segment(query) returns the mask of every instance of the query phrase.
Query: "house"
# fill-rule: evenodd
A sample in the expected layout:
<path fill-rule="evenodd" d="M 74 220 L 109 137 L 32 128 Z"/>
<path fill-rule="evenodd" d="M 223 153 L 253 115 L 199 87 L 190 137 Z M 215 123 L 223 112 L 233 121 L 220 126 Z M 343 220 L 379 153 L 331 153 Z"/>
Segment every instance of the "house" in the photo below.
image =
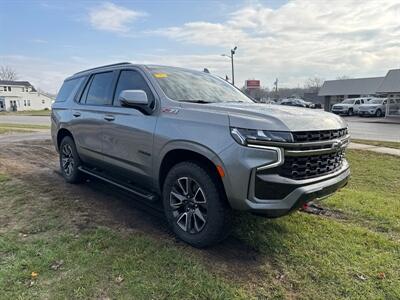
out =
<path fill-rule="evenodd" d="M 324 97 L 324 107 L 326 111 L 330 111 L 332 106 L 333 105 L 341 102 L 345 99 L 350 98 L 355 98 L 371 96 L 376 94 L 378 89 L 384 78 L 385 77 L 374 77 L 370 78 L 345 79 L 335 80 L 331 80 L 325 81 L 319 91 L 318 96 Z"/>
<path fill-rule="evenodd" d="M 53 101 L 53 98 L 46 94 L 38 91 L 27 81 L 14 81 L 0 80 L 0 111 L 14 111 L 37 110 L 50 109 Z"/>

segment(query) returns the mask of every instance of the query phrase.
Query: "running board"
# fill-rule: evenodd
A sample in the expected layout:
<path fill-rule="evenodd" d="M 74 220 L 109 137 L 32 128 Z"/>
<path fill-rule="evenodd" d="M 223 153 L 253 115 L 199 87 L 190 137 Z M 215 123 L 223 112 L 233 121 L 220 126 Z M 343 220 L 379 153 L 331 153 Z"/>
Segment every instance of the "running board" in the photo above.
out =
<path fill-rule="evenodd" d="M 134 187 L 129 187 L 126 185 L 122 183 L 120 183 L 112 179 L 106 177 L 94 171 L 89 170 L 84 168 L 85 167 L 80 166 L 79 168 L 78 166 L 79 171 L 111 184 L 131 193 L 135 195 L 146 199 L 147 200 L 154 202 L 157 198 L 158 197 L 154 194 L 148 193 L 144 191 L 138 191 L 140 190 Z"/>

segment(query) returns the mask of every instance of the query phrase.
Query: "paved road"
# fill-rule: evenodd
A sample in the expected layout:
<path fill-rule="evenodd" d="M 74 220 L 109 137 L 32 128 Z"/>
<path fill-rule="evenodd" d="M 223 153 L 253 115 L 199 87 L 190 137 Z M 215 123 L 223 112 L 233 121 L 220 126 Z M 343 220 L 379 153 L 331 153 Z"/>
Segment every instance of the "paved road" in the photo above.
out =
<path fill-rule="evenodd" d="M 50 116 L 24 116 L 10 115 L 6 115 L 4 116 L 0 116 L 0 123 L 24 124 L 41 125 L 49 125 L 50 127 Z"/>
<path fill-rule="evenodd" d="M 13 143 L 26 141 L 41 140 L 46 140 L 51 139 L 51 136 L 50 131 L 45 130 L 47 131 L 34 132 L 30 133 L 22 133 L 2 134 L 0 136 L 0 145 L 3 144 Z"/>
<path fill-rule="evenodd" d="M 400 142 L 400 124 L 388 123 L 376 123 L 384 119 L 369 118 L 349 117 L 345 118 L 349 125 L 350 132 L 353 138 L 373 140 L 390 141 L 395 141 Z M 50 117 L 44 116 L 0 116 L 0 123 L 30 124 L 39 125 L 50 125 Z"/>
<path fill-rule="evenodd" d="M 354 119 L 352 118 L 346 118 L 352 138 L 372 140 L 400 142 L 400 124 L 388 123 L 375 123 L 368 119 L 364 122 L 360 120 L 361 118 Z"/>

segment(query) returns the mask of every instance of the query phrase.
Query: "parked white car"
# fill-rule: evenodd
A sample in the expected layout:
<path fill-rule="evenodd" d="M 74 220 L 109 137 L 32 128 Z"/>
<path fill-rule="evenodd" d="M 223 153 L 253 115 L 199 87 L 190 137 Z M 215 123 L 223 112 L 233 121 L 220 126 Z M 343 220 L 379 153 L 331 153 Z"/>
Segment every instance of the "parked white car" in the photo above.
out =
<path fill-rule="evenodd" d="M 350 116 L 357 114 L 358 114 L 360 105 L 368 103 L 368 101 L 373 98 L 351 98 L 345 100 L 340 103 L 336 104 L 333 105 L 331 111 L 332 112 L 336 114 L 342 114 Z"/>
<path fill-rule="evenodd" d="M 370 100 L 368 103 L 359 106 L 359 116 L 371 116 L 382 117 L 385 115 L 386 111 L 387 99 L 385 98 L 375 98 Z"/>

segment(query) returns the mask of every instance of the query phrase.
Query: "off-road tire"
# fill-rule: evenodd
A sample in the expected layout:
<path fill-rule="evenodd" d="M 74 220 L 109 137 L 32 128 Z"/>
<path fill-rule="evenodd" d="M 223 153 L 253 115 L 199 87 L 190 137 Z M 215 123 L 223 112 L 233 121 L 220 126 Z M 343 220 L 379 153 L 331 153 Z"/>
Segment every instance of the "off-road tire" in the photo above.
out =
<path fill-rule="evenodd" d="M 186 161 L 173 166 L 166 176 L 163 186 L 163 204 L 166 217 L 171 228 L 178 238 L 191 245 L 198 248 L 202 248 L 213 245 L 221 241 L 228 236 L 231 228 L 232 220 L 232 212 L 227 202 L 217 175 L 207 168 L 194 161 Z M 185 231 L 178 223 L 178 219 L 187 210 L 189 211 L 186 216 L 187 218 L 191 208 L 182 208 L 183 206 L 178 207 L 183 209 L 183 213 L 179 215 L 178 209 L 170 204 L 177 199 L 171 201 L 172 191 L 177 192 L 179 180 L 185 180 L 186 177 L 192 179 L 192 184 L 198 192 L 198 186 L 206 200 L 206 214 L 202 214 L 206 221 L 201 230 L 197 232 L 195 227 L 192 232 Z M 194 208 L 193 218 L 197 217 L 196 212 L 196 208 Z M 187 205 L 192 205 L 187 201 Z M 193 219 L 193 223 L 198 223 Z"/>
<path fill-rule="evenodd" d="M 83 181 L 83 175 L 78 169 L 81 165 L 81 161 L 78 154 L 74 141 L 70 136 L 65 136 L 62 140 L 60 144 L 59 151 L 59 160 L 61 172 L 66 182 L 71 183 L 79 183 Z M 69 159 L 70 159 L 68 166 L 70 166 L 68 170 L 65 166 L 65 159 L 67 158 L 69 151 L 70 153 Z"/>
<path fill-rule="evenodd" d="M 353 116 L 354 114 L 354 112 L 352 108 L 351 107 L 348 111 L 348 116 Z"/>

